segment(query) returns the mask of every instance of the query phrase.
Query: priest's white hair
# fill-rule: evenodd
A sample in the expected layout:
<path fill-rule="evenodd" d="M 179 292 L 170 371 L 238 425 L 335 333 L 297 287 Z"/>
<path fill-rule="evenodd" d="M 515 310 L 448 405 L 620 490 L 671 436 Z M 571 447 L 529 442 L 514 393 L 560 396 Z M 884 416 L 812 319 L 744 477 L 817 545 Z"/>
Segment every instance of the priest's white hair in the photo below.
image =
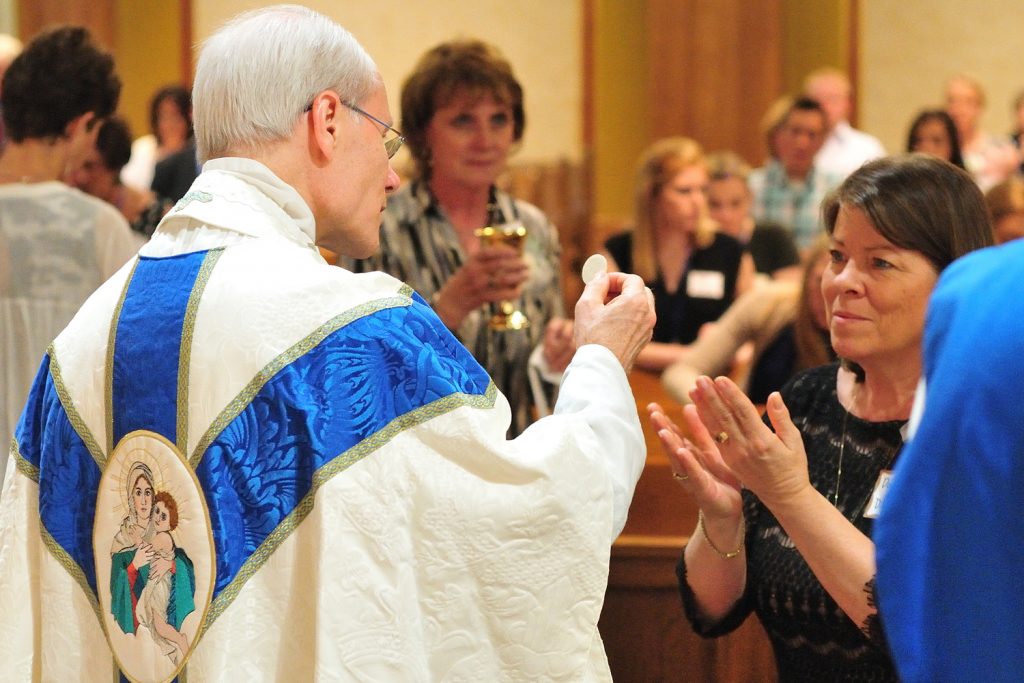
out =
<path fill-rule="evenodd" d="M 329 89 L 336 91 L 344 103 L 357 104 L 363 101 L 380 81 L 375 62 L 348 31 L 324 15 L 298 5 L 277 5 L 240 14 L 222 27 L 204 43 L 198 62 L 193 91 L 193 114 L 198 158 L 202 161 L 227 155 L 233 151 L 257 149 L 264 145 L 285 139 L 291 134 L 295 122 L 319 92 Z"/>

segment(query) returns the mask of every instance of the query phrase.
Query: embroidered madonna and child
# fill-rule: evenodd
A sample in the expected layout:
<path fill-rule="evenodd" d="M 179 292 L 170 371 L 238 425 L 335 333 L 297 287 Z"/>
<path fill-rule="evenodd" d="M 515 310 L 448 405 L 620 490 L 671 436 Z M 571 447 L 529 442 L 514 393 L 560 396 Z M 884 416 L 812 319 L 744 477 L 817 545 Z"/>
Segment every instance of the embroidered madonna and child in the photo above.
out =
<path fill-rule="evenodd" d="M 131 680 L 170 680 L 182 669 L 195 642 L 210 598 L 213 574 L 212 545 L 207 512 L 199 488 L 172 444 L 153 432 L 136 432 L 125 437 L 107 464 L 99 492 L 94 540 L 99 596 L 108 638 L 121 670 Z"/>

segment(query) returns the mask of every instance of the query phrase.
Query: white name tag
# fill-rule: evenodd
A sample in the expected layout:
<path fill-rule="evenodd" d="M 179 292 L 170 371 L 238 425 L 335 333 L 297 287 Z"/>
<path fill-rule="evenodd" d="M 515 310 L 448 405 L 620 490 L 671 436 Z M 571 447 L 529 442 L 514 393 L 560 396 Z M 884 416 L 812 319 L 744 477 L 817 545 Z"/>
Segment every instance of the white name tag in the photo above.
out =
<path fill-rule="evenodd" d="M 875 519 L 878 518 L 883 500 L 889 486 L 892 475 L 892 470 L 882 470 L 879 475 L 875 486 L 864 513 L 865 518 Z"/>
<path fill-rule="evenodd" d="M 725 278 L 723 273 L 715 271 L 693 270 L 688 273 L 686 287 L 687 295 L 694 298 L 721 299 L 725 296 Z"/>

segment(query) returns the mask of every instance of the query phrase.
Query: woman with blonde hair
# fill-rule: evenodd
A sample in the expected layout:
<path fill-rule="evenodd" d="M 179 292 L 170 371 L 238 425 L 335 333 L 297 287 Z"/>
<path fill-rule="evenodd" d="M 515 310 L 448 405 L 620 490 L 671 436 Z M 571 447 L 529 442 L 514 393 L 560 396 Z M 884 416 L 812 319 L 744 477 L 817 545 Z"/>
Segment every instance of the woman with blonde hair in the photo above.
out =
<path fill-rule="evenodd" d="M 632 230 L 612 236 L 604 243 L 611 269 L 636 273 L 642 277 L 654 294 L 657 316 L 653 339 L 637 359 L 637 367 L 659 371 L 682 356 L 687 345 L 695 340 L 701 327 L 718 319 L 735 299 L 753 284 L 754 263 L 738 240 L 718 232 L 708 213 L 707 202 L 708 171 L 703 151 L 696 141 L 683 137 L 671 137 L 655 142 L 641 156 L 636 175 L 635 194 L 635 223 Z"/>
<path fill-rule="evenodd" d="M 971 173 L 983 192 L 1009 177 L 1019 163 L 1013 146 L 1007 141 L 985 131 L 980 127 L 986 103 L 986 94 L 979 80 L 965 74 L 957 74 L 947 81 L 945 94 L 946 110 L 956 125 L 960 140 L 962 155 L 966 169 Z"/>

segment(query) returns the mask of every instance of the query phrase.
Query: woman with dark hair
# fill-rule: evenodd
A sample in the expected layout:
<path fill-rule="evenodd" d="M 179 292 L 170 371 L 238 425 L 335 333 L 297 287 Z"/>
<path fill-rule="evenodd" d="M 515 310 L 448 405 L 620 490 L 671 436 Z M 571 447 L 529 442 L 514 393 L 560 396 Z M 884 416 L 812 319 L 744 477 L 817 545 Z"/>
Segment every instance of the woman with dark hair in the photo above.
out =
<path fill-rule="evenodd" d="M 175 203 L 169 199 L 159 198 L 151 191 L 137 189 L 126 185 L 121 181 L 120 172 L 129 159 L 132 144 L 130 131 L 126 122 L 119 117 L 110 117 L 101 124 L 93 148 L 89 150 L 81 164 L 69 173 L 68 183 L 87 193 L 101 199 L 117 208 L 129 223 L 133 230 L 146 236 L 151 236 L 162 217 Z"/>
<path fill-rule="evenodd" d="M 159 151 L 163 152 L 162 157 L 181 149 L 187 141 L 193 137 L 193 127 L 191 113 L 191 95 L 187 89 L 178 85 L 172 85 L 159 89 L 152 99 L 149 114 L 150 127 L 157 141 Z"/>
<path fill-rule="evenodd" d="M 130 160 L 122 169 L 121 177 L 124 183 L 139 190 L 149 190 L 153 181 L 156 164 L 175 153 L 181 152 L 193 138 L 193 130 L 191 110 L 191 96 L 189 90 L 179 85 L 169 85 L 158 90 L 151 99 L 149 111 L 150 134 L 137 139 L 132 143 Z"/>
<path fill-rule="evenodd" d="M 2 104 L 7 143 L 0 157 L 0 440 L 8 443 L 29 387 L 49 343 L 64 328 L 87 297 L 134 254 L 139 245 L 122 216 L 113 207 L 64 184 L 61 180 L 66 167 L 78 165 L 93 144 L 100 122 L 115 110 L 121 86 L 111 56 L 96 48 L 86 28 L 62 27 L 40 33 L 13 62 L 3 77 Z"/>
<path fill-rule="evenodd" d="M 550 370 L 563 370 L 574 351 L 571 323 L 563 319 L 563 302 L 559 276 L 559 243 L 556 229 L 539 209 L 500 190 L 495 184 L 526 127 L 522 89 L 506 59 L 491 45 L 472 40 L 444 43 L 426 52 L 404 84 L 401 95 L 401 126 L 416 167 L 416 178 L 389 198 L 383 217 L 379 255 L 364 261 L 343 260 L 345 267 L 357 271 L 382 270 L 404 281 L 430 301 L 439 316 L 475 356 L 509 400 L 512 410 L 511 437 L 519 434 L 533 421 L 536 402 L 527 371 L 531 355 L 538 345 Z M 516 224 L 527 228 L 522 253 L 507 245 L 482 245 L 476 232 L 483 227 Z M 494 306 L 510 300 L 530 321 L 526 329 L 494 330 L 488 325 Z"/>
<path fill-rule="evenodd" d="M 914 119 L 909 129 L 906 147 L 906 152 L 919 152 L 928 154 L 947 161 L 965 170 L 966 168 L 962 154 L 958 130 L 952 118 L 943 110 L 934 109 L 921 111 Z"/>
<path fill-rule="evenodd" d="M 767 421 L 729 379 L 701 377 L 683 414 L 691 439 L 685 439 L 655 403 L 648 408 L 678 482 L 700 507 L 698 523 L 678 565 L 679 584 L 688 618 L 697 632 L 710 638 L 734 630 L 752 611 L 756 612 L 772 641 L 780 680 L 835 681 L 896 680 L 874 601 L 875 552 L 871 535 L 893 463 L 898 458 L 921 370 L 921 344 L 927 302 L 940 272 L 960 255 L 991 244 L 991 229 L 981 193 L 967 172 L 923 154 L 875 160 L 858 169 L 827 199 L 822 211 L 831 241 L 831 261 L 821 280 L 832 344 L 841 362 L 805 371 L 767 399 Z"/>

